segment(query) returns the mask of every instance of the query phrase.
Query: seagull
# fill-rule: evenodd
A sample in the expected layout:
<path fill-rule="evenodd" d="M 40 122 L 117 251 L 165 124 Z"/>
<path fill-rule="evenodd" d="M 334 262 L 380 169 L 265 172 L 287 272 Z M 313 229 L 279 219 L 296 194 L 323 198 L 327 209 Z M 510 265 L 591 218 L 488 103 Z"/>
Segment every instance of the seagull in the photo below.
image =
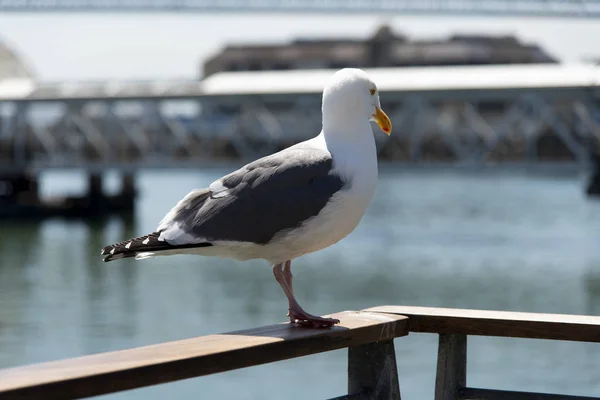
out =
<path fill-rule="evenodd" d="M 287 296 L 289 322 L 319 328 L 330 328 L 340 320 L 312 315 L 303 310 L 295 297 L 292 284 L 291 261 L 303 255 L 321 250 L 335 244 L 354 230 L 359 223 L 375 192 L 378 173 L 376 147 L 370 121 L 374 122 L 389 136 L 392 128 L 391 121 L 381 108 L 377 86 L 363 70 L 346 67 L 334 73 L 324 88 L 322 100 L 322 130 L 316 137 L 257 160 L 213 182 L 206 188 L 192 190 L 169 211 L 159 224 L 155 232 L 104 247 L 101 252 L 105 262 L 133 256 L 138 260 L 161 255 L 189 254 L 227 258 L 239 260 L 262 259 L 272 265 L 275 278 Z"/>

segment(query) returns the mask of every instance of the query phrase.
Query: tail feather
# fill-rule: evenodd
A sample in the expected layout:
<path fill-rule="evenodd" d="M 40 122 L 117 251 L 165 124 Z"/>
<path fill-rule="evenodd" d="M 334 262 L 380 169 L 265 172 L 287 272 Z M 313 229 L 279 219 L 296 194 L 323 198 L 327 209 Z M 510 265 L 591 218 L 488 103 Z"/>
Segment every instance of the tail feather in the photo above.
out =
<path fill-rule="evenodd" d="M 160 231 L 122 241 L 113 245 L 105 246 L 102 250 L 100 254 L 106 256 L 103 262 L 107 262 L 123 258 L 137 257 L 139 255 L 144 255 L 140 258 L 145 258 L 152 253 L 161 251 L 200 247 L 207 247 L 213 245 L 210 243 L 204 243 L 184 245 L 172 245 L 163 240 L 159 240 L 160 235 Z"/>

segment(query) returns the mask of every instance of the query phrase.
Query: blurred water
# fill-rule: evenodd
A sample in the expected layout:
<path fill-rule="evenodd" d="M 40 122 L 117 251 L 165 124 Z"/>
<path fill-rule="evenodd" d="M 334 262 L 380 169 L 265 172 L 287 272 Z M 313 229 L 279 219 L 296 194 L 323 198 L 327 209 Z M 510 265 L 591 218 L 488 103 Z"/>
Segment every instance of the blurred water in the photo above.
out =
<path fill-rule="evenodd" d="M 389 167 L 381 169 L 377 195 L 357 231 L 330 249 L 294 261 L 295 293 L 306 310 L 318 314 L 390 304 L 589 314 L 600 314 L 600 204 L 584 197 L 581 177 L 508 172 L 422 171 Z M 152 259 L 141 262 L 124 260 L 104 265 L 98 252 L 103 245 L 152 231 L 167 210 L 192 188 L 205 186 L 228 169 L 215 169 L 192 172 L 152 172 L 139 175 L 141 195 L 134 223 L 113 219 L 94 223 L 54 221 L 33 224 L 0 222 L 0 368 L 259 326 L 285 320 L 287 302 L 265 262 L 240 262 L 185 256 Z M 600 396 L 598 345 L 593 344 L 485 338 L 469 338 L 469 384 L 475 386 Z M 276 399 L 328 398 L 346 393 L 346 350 L 127 392 L 106 397 L 130 399 L 199 398 Z M 432 398 L 437 339 L 434 335 L 414 334 L 396 341 L 403 400 Z M 43 193 L 51 194 L 81 187 L 81 176 L 53 173 L 43 179 Z"/>

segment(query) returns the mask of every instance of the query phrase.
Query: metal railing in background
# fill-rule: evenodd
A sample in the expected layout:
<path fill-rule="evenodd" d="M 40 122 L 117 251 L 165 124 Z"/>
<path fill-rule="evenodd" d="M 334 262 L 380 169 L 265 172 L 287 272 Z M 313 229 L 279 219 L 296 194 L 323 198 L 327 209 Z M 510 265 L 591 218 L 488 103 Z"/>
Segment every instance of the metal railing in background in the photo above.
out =
<path fill-rule="evenodd" d="M 231 113 L 202 113 L 191 116 L 172 115 L 162 110 L 174 99 L 142 98 L 119 101 L 101 98 L 54 100 L 60 107 L 52 119 L 42 122 L 37 116 L 49 103 L 33 100 L 14 102 L 13 113 L 0 119 L 0 171 L 56 168 L 108 168 L 125 169 L 181 167 L 190 168 L 219 161 L 252 160 L 316 135 L 320 131 L 321 117 L 318 101 L 293 110 L 280 110 L 263 100 L 238 97 L 227 102 L 237 102 L 236 111 Z M 590 153 L 600 150 L 600 104 L 579 96 L 516 89 L 508 98 L 505 93 L 486 91 L 484 99 L 473 93 L 468 95 L 443 91 L 421 94 L 397 95 L 383 104 L 395 126 L 391 137 L 374 132 L 378 147 L 380 160 L 416 164 L 438 163 L 479 166 L 512 163 L 565 163 L 587 166 Z M 118 103 L 139 106 L 144 112 L 134 115 L 117 113 Z M 182 99 L 191 103 L 201 102 L 204 109 L 219 109 L 218 99 Z"/>
<path fill-rule="evenodd" d="M 334 70 L 299 70 L 262 72 L 227 72 L 215 74 L 201 81 L 93 82 L 38 83 L 20 80 L 4 81 L 0 87 L 0 171 L 53 168 L 145 168 L 192 167 L 224 160 L 252 160 L 316 135 L 321 130 L 321 98 L 323 88 Z M 576 166 L 586 165 L 591 153 L 600 155 L 600 67 L 589 65 L 531 65 L 392 68 L 366 69 L 380 90 L 383 107 L 394 123 L 391 137 L 375 132 L 380 160 L 418 164 L 437 163 L 480 166 L 504 163 L 569 163 Z"/>

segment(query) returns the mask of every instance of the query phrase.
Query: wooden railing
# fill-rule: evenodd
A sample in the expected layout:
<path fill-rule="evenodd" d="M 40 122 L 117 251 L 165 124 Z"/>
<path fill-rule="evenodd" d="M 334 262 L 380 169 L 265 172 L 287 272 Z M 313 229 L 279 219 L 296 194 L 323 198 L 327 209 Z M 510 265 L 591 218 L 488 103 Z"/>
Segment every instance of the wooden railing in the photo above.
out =
<path fill-rule="evenodd" d="M 591 342 L 600 342 L 600 317 L 572 315 L 525 313 L 477 310 L 451 309 L 398 306 L 382 306 L 365 310 L 365 311 L 407 316 L 409 320 L 409 332 L 439 333 L 438 356 L 435 389 L 435 400 L 595 400 L 600 400 L 600 398 L 494 390 L 467 387 L 467 359 L 467 336 L 472 335 Z"/>
<path fill-rule="evenodd" d="M 585 316 L 392 306 L 381 306 L 357 312 L 349 311 L 332 315 L 341 320 L 340 324 L 329 330 L 316 330 L 288 324 L 279 324 L 254 329 L 201 337 L 149 346 L 58 361 L 0 370 L 0 399 L 50 399 L 81 398 L 116 392 L 273 362 L 348 347 L 348 394 L 336 399 L 401 399 L 393 340 L 414 331 L 439 334 L 438 360 L 435 387 L 435 400 L 498 400 L 503 399 L 526 400 L 590 400 L 594 398 L 548 394 L 502 391 L 467 387 L 466 365 L 467 335 L 475 335 L 593 342 L 600 342 L 600 317 Z"/>

